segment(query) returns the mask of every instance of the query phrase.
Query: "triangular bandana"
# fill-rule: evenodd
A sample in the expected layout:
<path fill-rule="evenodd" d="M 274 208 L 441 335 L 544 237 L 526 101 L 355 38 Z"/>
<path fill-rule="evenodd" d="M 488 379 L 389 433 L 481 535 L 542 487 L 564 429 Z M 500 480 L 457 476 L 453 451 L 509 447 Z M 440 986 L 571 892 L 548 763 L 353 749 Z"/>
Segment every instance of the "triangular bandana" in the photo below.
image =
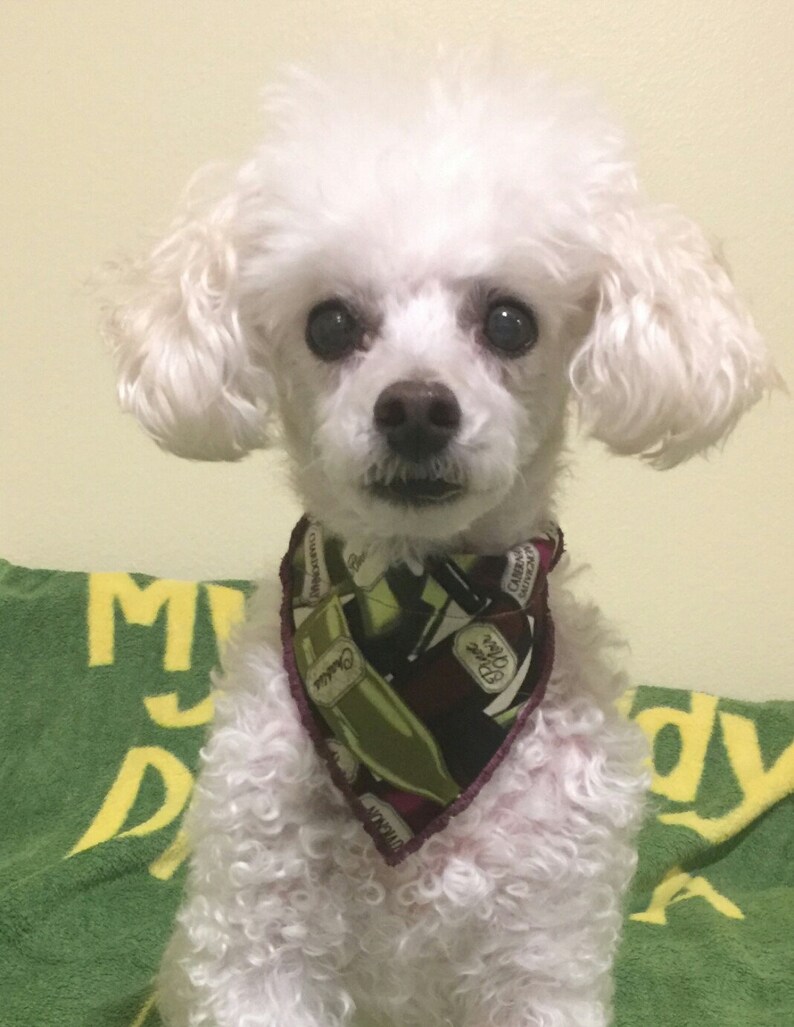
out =
<path fill-rule="evenodd" d="M 396 864 L 471 803 L 503 758 L 543 696 L 553 661 L 554 635 L 547 600 L 547 575 L 562 554 L 562 535 L 557 527 L 496 557 L 461 554 L 430 559 L 419 572 L 403 564 L 383 566 L 374 553 L 357 550 L 324 533 L 319 523 L 303 518 L 297 526 L 282 565 L 282 640 L 291 689 L 304 723 L 334 779 L 388 863 Z"/>

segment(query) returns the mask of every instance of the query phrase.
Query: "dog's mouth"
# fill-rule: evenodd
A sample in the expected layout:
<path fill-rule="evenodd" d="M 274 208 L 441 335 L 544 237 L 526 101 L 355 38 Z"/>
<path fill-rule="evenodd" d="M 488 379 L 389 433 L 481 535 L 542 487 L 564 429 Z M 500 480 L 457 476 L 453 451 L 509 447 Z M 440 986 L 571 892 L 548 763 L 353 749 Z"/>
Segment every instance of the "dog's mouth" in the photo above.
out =
<path fill-rule="evenodd" d="M 446 480 L 442 478 L 413 478 L 409 477 L 388 482 L 376 481 L 369 483 L 367 487 L 371 494 L 395 505 L 415 507 L 425 507 L 439 505 L 451 502 L 463 495 L 465 488 L 461 483 Z"/>

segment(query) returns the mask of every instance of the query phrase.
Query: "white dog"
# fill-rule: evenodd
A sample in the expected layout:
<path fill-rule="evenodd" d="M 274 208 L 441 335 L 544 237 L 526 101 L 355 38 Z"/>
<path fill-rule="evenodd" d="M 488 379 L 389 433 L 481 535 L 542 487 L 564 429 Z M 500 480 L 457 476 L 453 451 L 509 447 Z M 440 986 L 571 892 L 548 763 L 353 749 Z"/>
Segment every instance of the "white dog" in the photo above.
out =
<path fill-rule="evenodd" d="M 277 422 L 309 520 L 297 529 L 280 585 L 265 583 L 227 660 L 189 824 L 194 849 L 187 894 L 159 981 L 162 1013 L 172 1027 L 343 1027 L 360 1014 L 415 1027 L 594 1027 L 610 1022 L 610 970 L 621 927 L 621 900 L 635 864 L 633 842 L 644 802 L 643 742 L 614 706 L 626 682 L 611 661 L 612 636 L 596 612 L 570 595 L 553 506 L 571 396 L 588 431 L 614 450 L 666 468 L 718 442 L 776 378 L 756 331 L 700 231 L 683 216 L 643 199 L 620 132 L 583 93 L 476 65 L 466 55 L 418 81 L 290 73 L 268 95 L 269 139 L 218 198 L 190 202 L 166 239 L 133 271 L 131 293 L 109 322 L 119 360 L 121 400 L 162 446 L 186 458 L 235 460 L 265 442 Z"/>

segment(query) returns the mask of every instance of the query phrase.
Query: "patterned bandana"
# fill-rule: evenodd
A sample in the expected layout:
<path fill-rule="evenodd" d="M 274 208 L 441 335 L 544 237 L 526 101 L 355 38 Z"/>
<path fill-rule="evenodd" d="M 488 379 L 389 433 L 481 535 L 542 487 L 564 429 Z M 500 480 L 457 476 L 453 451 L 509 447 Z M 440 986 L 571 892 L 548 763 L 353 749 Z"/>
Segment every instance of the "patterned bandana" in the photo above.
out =
<path fill-rule="evenodd" d="M 298 523 L 282 566 L 282 640 L 291 689 L 304 723 L 333 778 L 388 863 L 396 864 L 468 806 L 495 770 L 543 697 L 553 661 L 553 626 L 547 603 L 547 575 L 562 554 L 562 533 L 556 528 L 499 556 L 455 555 L 429 559 L 420 572 L 403 565 L 384 565 L 374 553 L 358 550 L 324 533 L 319 523 L 304 518 Z"/>

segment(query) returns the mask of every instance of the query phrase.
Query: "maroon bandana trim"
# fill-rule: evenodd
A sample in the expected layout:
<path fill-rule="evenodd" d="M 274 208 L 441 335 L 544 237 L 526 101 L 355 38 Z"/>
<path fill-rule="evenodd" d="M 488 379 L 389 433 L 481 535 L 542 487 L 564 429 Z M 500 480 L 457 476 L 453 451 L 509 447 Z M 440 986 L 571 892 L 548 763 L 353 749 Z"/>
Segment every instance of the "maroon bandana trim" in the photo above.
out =
<path fill-rule="evenodd" d="M 284 661 L 291 691 L 303 723 L 335 782 L 388 864 L 396 865 L 469 806 L 506 756 L 544 696 L 554 659 L 554 628 L 548 606 L 547 576 L 563 553 L 563 534 L 556 528 L 499 556 L 462 554 L 429 559 L 418 573 L 404 565 L 378 566 L 374 556 L 324 534 L 320 525 L 304 517 L 296 526 L 281 567 L 282 590 L 281 627 Z"/>

